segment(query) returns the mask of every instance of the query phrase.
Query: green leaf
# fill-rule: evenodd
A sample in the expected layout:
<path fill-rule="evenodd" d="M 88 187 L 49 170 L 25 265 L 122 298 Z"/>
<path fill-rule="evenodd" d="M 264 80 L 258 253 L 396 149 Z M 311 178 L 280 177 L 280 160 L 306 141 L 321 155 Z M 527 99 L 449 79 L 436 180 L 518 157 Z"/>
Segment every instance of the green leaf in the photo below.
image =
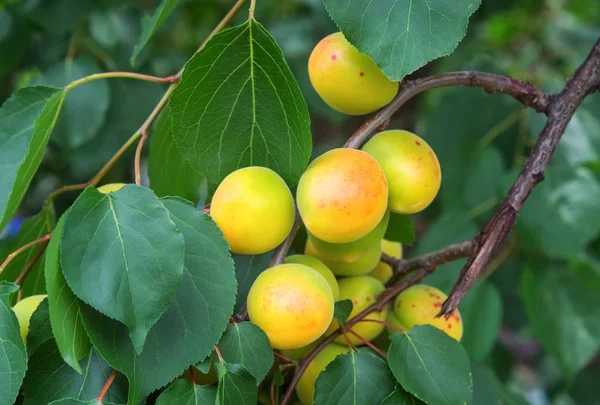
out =
<path fill-rule="evenodd" d="M 64 95 L 63 89 L 38 86 L 21 89 L 5 102 L 0 109 L 0 169 L 0 232 L 19 206 L 36 171 L 43 157 L 50 134 L 60 110 Z"/>
<path fill-rule="evenodd" d="M 219 381 L 216 401 L 216 405 L 256 405 L 258 392 L 256 381 L 254 378 L 242 365 L 225 363 L 226 364 L 215 363 L 216 370 L 219 377 Z"/>
<path fill-rule="evenodd" d="M 4 281 L 0 281 L 0 342 L 2 342 L 2 349 L 0 352 L 0 405 L 12 405 L 17 397 L 24 376 L 27 368 L 27 355 L 25 345 L 21 336 L 19 324 L 16 316 L 9 306 L 9 296 L 18 290 L 18 286 L 14 284 Z"/>
<path fill-rule="evenodd" d="M 151 140 L 148 162 L 148 174 L 150 181 L 150 185 L 157 196 L 178 196 L 190 201 L 197 203 L 200 198 L 201 184 L 204 178 L 186 162 L 181 154 L 177 149 L 173 140 L 170 119 L 167 110 L 158 118 Z"/>
<path fill-rule="evenodd" d="M 38 239 L 49 233 L 54 228 L 55 222 L 55 215 L 52 207 L 46 207 L 39 213 L 31 217 L 24 220 L 18 233 L 1 251 L 0 256 L 0 261 L 2 261 L 12 252 L 28 243 Z M 40 294 L 44 294 L 46 290 L 43 273 L 44 256 L 43 254 L 32 268 L 21 286 L 23 297 Z M 31 248 L 14 259 L 0 274 L 0 280 L 5 280 L 12 281 L 16 280 L 27 265 L 35 256 L 42 245 L 38 245 Z"/>
<path fill-rule="evenodd" d="M 179 286 L 183 270 L 184 252 L 184 238 L 171 219 L 165 206 L 149 189 L 133 185 L 126 185 L 118 191 L 104 195 L 93 188 L 86 189 L 73 204 L 66 215 L 60 250 L 60 256 L 63 273 L 70 288 L 79 298 L 110 317 L 126 324 L 130 330 L 130 336 L 137 352 L 141 352 L 149 330 L 167 309 Z"/>
<path fill-rule="evenodd" d="M 27 351 L 29 355 L 33 354 L 41 344 L 53 338 L 49 315 L 48 299 L 46 297 L 39 305 L 33 313 L 30 319 L 30 324 L 27 336 Z"/>
<path fill-rule="evenodd" d="M 46 405 L 55 400 L 66 398 L 72 398 L 90 402 L 99 395 L 113 370 L 98 354 L 95 350 L 91 349 L 81 361 L 80 366 L 83 370 L 81 375 L 63 361 L 54 340 L 49 340 L 42 344 L 30 358 L 29 369 L 24 381 L 24 394 L 25 398 L 24 405 Z M 117 375 L 105 397 L 107 401 L 118 403 L 126 402 L 127 382 L 123 375 Z"/>
<path fill-rule="evenodd" d="M 22 14 L 40 26 L 46 31 L 57 36 L 63 35 L 74 29 L 81 18 L 84 14 L 87 8 L 87 2 L 73 2 L 70 0 L 45 0 L 43 1 L 37 1 L 32 3 L 19 1 L 19 9 Z"/>
<path fill-rule="evenodd" d="M 60 242 L 66 215 L 63 215 L 56 226 L 46 251 L 45 273 L 46 285 L 48 292 L 49 316 L 56 343 L 64 361 L 81 375 L 82 371 L 79 362 L 90 350 L 91 344 L 82 323 L 80 303 L 67 284 L 62 272 L 60 264 Z"/>
<path fill-rule="evenodd" d="M 205 359 L 195 364 L 194 367 L 198 369 L 201 373 L 206 374 L 208 374 L 211 368 L 213 356 L 212 351 Z"/>
<path fill-rule="evenodd" d="M 593 358 L 600 348 L 600 319 L 597 315 L 600 310 L 600 295 L 598 290 L 580 281 L 572 270 L 562 266 L 536 262 L 531 264 L 522 275 L 522 293 L 524 298 L 526 310 L 535 334 L 545 347 L 557 360 L 562 370 L 567 376 L 572 377 Z"/>
<path fill-rule="evenodd" d="M 124 373 L 129 378 L 129 405 L 137 404 L 143 396 L 170 382 L 188 367 L 206 358 L 218 342 L 228 323 L 235 299 L 235 282 L 233 264 L 229 252 L 229 248 L 220 231 L 211 219 L 192 205 L 179 199 L 167 198 L 161 200 L 170 212 L 171 217 L 183 234 L 186 242 L 185 265 L 183 277 L 176 295 L 168 309 L 152 328 L 142 352 L 137 355 L 128 336 L 127 327 L 99 313 L 85 304 L 82 309 L 84 324 L 93 344 L 110 365 Z"/>
<path fill-rule="evenodd" d="M 181 81 L 170 98 L 169 107 L 175 142 L 186 160 L 212 183 L 217 184 L 232 171 L 247 166 L 262 166 L 274 169 L 290 186 L 297 183 L 307 164 L 311 153 L 310 119 L 306 105 L 299 88 L 276 43 L 264 27 L 253 19 L 244 24 L 221 32 L 211 39 L 203 50 L 198 53 L 186 64 Z"/>
<path fill-rule="evenodd" d="M 148 42 L 151 36 L 155 34 L 162 24 L 166 21 L 178 4 L 180 0 L 163 0 L 159 6 L 155 11 L 152 17 L 144 16 L 141 21 L 142 31 L 138 42 L 135 47 L 130 60 L 131 65 L 135 66 L 135 61 L 140 52 Z"/>
<path fill-rule="evenodd" d="M 395 380 L 385 360 L 378 356 L 370 350 L 364 349 L 359 352 L 352 352 L 346 355 L 337 356 L 318 377 L 315 383 L 314 405 L 379 405 L 394 390 Z"/>
<path fill-rule="evenodd" d="M 361 0 L 324 0 L 327 11 L 349 41 L 360 51 L 370 56 L 389 78 L 395 81 L 400 81 L 408 74 L 413 72 L 430 61 L 453 52 L 466 33 L 469 18 L 481 4 L 481 0 L 469 0 L 457 2 L 451 2 L 443 0 L 407 0 L 368 2 Z"/>
<path fill-rule="evenodd" d="M 235 265 L 236 278 L 238 285 L 236 302 L 234 310 L 236 313 L 241 309 L 246 302 L 248 293 L 252 285 L 260 273 L 266 269 L 273 255 L 273 250 L 259 255 L 244 255 L 236 254 L 232 255 Z"/>
<path fill-rule="evenodd" d="M 405 391 L 401 386 L 397 385 L 395 389 L 380 405 L 425 405 L 425 403 L 419 400 Z"/>
<path fill-rule="evenodd" d="M 414 225 L 410 217 L 411 216 L 394 213 L 390 213 L 390 217 L 387 229 L 384 238 L 386 240 L 398 242 L 404 245 L 412 245 L 415 240 L 415 232 Z"/>
<path fill-rule="evenodd" d="M 195 385 L 186 379 L 181 379 L 176 381 L 157 398 L 156 405 L 214 405 L 216 400 L 217 390 L 214 386 L 205 386 Z"/>
<path fill-rule="evenodd" d="M 100 405 L 96 399 L 91 400 L 87 401 L 83 401 L 78 399 L 70 398 L 66 398 L 64 399 L 60 399 L 52 402 L 48 405 Z M 115 404 L 111 402 L 107 402 L 103 400 L 101 405 L 115 405 Z"/>
<path fill-rule="evenodd" d="M 11 13 L 5 6 L 0 12 L 0 26 L 3 27 L 2 32 L 0 32 L 0 55 L 2 55 L 2 60 L 0 63 L 0 78 L 3 78 L 6 74 L 11 72 L 27 53 L 31 36 L 29 31 L 24 21 L 15 13 Z"/>
<path fill-rule="evenodd" d="M 352 311 L 353 307 L 352 301 L 348 299 L 346 299 L 339 301 L 335 302 L 334 309 L 334 317 L 338 322 L 341 326 L 345 326 L 345 324 Z"/>
<path fill-rule="evenodd" d="M 391 344 L 388 351 L 389 365 L 396 378 L 405 390 L 430 405 L 462 405 L 471 403 L 472 395 L 472 382 L 468 358 L 462 345 L 438 329 L 431 326 L 414 326 L 410 331 L 404 334 L 394 333 L 391 337 Z"/>
<path fill-rule="evenodd" d="M 272 347 L 266 334 L 257 326 L 248 322 L 229 324 L 218 345 L 223 358 L 227 363 L 240 364 L 246 368 L 256 379 L 257 384 L 260 384 L 270 370 L 274 360 Z"/>
<path fill-rule="evenodd" d="M 64 148 L 71 149 L 79 147 L 94 137 L 102 125 L 109 107 L 109 87 L 106 80 L 96 80 L 76 87 L 68 91 L 65 96 L 60 115 L 56 122 L 52 137 L 53 141 L 57 141 Z M 42 77 L 33 83 L 53 87 L 63 87 L 76 80 L 90 75 L 102 72 L 101 68 L 91 58 L 85 56 L 74 59 L 67 59 L 52 66 L 43 73 Z"/>
<path fill-rule="evenodd" d="M 460 305 L 459 309 L 462 317 L 464 328 L 464 332 L 461 342 L 470 358 L 476 360 L 482 361 L 490 354 L 497 340 L 502 321 L 502 299 L 496 287 L 492 284 L 488 282 L 483 282 L 475 285 L 463 300 Z"/>
<path fill-rule="evenodd" d="M 488 405 L 492 404 L 511 405 L 526 405 L 529 403 L 522 398 L 506 390 L 500 383 L 492 370 L 485 366 L 476 362 L 472 361 L 471 368 L 473 375 L 473 384 L 474 388 L 472 405 Z"/>

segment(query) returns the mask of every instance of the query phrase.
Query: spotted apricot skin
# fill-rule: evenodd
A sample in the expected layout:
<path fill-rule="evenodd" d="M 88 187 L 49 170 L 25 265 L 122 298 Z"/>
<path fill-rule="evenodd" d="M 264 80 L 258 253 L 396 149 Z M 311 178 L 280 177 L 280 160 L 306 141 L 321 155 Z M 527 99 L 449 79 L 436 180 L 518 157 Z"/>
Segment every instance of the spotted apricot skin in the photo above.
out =
<path fill-rule="evenodd" d="M 326 37 L 319 42 L 311 53 L 308 66 L 309 76 L 314 89 L 327 104 L 334 109 L 349 115 L 361 115 L 370 113 L 388 104 L 397 93 L 399 84 L 388 79 L 370 57 L 361 53 L 347 41 L 341 32 L 337 32 Z"/>
<path fill-rule="evenodd" d="M 348 320 L 351 319 L 376 301 L 377 297 L 385 288 L 383 284 L 378 280 L 369 276 L 361 276 L 357 277 L 349 277 L 339 280 L 340 294 L 340 300 L 350 299 L 353 304 L 353 308 Z M 379 323 L 371 322 L 360 322 L 352 326 L 351 330 L 358 334 L 363 338 L 368 341 L 375 339 L 384 329 L 384 325 Z M 387 305 L 381 312 L 373 312 L 362 319 L 382 321 L 385 321 L 388 313 Z M 349 332 L 347 335 L 350 341 L 356 346 L 366 344 L 361 340 Z M 328 330 L 328 334 L 339 328 L 339 323 L 334 319 Z M 346 344 L 343 335 L 334 340 L 340 344 Z"/>
<path fill-rule="evenodd" d="M 284 263 L 293 263 L 306 265 L 316 271 L 323 276 L 331 288 L 334 301 L 337 301 L 339 297 L 339 288 L 338 283 L 333 272 L 321 261 L 316 258 L 306 255 L 292 255 L 284 258 Z"/>
<path fill-rule="evenodd" d="M 333 319 L 334 301 L 331 289 L 324 277 L 316 271 L 309 267 L 301 264 L 282 264 L 266 270 L 260 274 L 251 287 L 248 296 L 248 312 L 250 320 L 265 332 L 274 348 L 279 349 L 295 349 L 308 345 L 324 334 Z"/>
<path fill-rule="evenodd" d="M 333 361 L 337 356 L 350 353 L 350 349 L 345 345 L 340 345 L 333 343 L 331 343 L 324 347 L 322 351 L 318 353 L 314 359 L 310 363 L 300 378 L 296 387 L 296 393 L 303 405 L 309 405 L 313 404 L 313 398 L 315 390 L 315 383 L 320 373 L 326 369 L 327 365 Z"/>
<path fill-rule="evenodd" d="M 376 267 L 380 260 L 381 256 L 381 248 L 379 244 L 376 245 L 370 250 L 365 253 L 355 261 L 348 261 L 341 259 L 331 259 L 325 256 L 313 246 L 311 239 L 308 239 L 305 248 L 305 254 L 321 261 L 337 276 L 359 276 L 368 274 Z"/>
<path fill-rule="evenodd" d="M 406 330 L 410 330 L 414 325 L 431 325 L 443 331 L 448 335 L 458 341 L 461 340 L 463 332 L 463 325 L 459 310 L 454 310 L 449 317 L 436 317 L 440 310 L 443 303 L 448 296 L 436 288 L 422 284 L 418 284 L 410 287 L 401 293 L 396 299 L 394 306 L 394 313 L 398 321 Z"/>
<path fill-rule="evenodd" d="M 264 253 L 274 248 L 283 242 L 289 233 L 293 225 L 295 216 L 295 208 L 292 194 L 284 181 L 277 173 L 267 168 L 254 166 L 240 169 L 229 174 L 218 187 L 211 202 L 210 215 L 221 230 L 233 253 L 252 255 Z"/>
<path fill-rule="evenodd" d="M 413 214 L 421 211 L 431 204 L 440 189 L 442 176 L 439 162 L 435 153 L 432 149 L 423 139 L 412 133 L 402 130 L 388 130 L 376 135 L 364 145 L 362 149 L 374 157 L 381 165 L 388 181 L 389 189 L 389 209 L 394 212 L 404 214 Z"/>
<path fill-rule="evenodd" d="M 120 190 L 126 184 L 122 183 L 109 183 L 111 184 L 106 184 L 97 188 L 98 191 L 104 194 L 106 194 Z"/>
<path fill-rule="evenodd" d="M 368 275 L 378 279 L 384 284 L 393 276 L 393 271 L 390 265 L 381 261 L 379 261 L 373 271 L 368 274 Z M 403 250 L 401 244 L 397 242 L 390 241 L 383 239 L 381 242 L 382 252 L 392 257 L 397 259 L 401 259 Z"/>
<path fill-rule="evenodd" d="M 18 320 L 19 325 L 22 338 L 24 342 L 26 342 L 30 324 L 30 319 L 32 315 L 40 304 L 48 295 L 35 295 L 24 298 L 20 301 L 12 308 Z"/>
<path fill-rule="evenodd" d="M 310 164 L 300 179 L 297 189 L 297 204 L 301 217 L 309 232 L 321 240 L 333 243 L 346 243 L 355 241 L 372 231 L 383 218 L 387 210 L 388 188 L 384 172 L 375 159 L 363 151 L 346 148 L 332 149 L 317 158 Z"/>

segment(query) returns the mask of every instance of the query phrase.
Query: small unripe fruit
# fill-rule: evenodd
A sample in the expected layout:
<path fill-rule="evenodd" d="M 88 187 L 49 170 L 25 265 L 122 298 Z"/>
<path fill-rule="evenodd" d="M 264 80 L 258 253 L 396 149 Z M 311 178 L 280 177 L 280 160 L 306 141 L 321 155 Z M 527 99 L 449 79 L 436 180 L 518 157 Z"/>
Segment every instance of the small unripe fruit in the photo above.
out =
<path fill-rule="evenodd" d="M 210 215 L 221 230 L 233 253 L 252 255 L 264 253 L 276 247 L 283 242 L 292 228 L 295 217 L 295 208 L 292 194 L 283 179 L 276 173 L 270 169 L 262 167 L 247 167 L 233 172 L 226 177 L 218 187 L 211 202 Z"/>
<path fill-rule="evenodd" d="M 396 213 L 410 214 L 417 213 L 429 206 L 436 196 L 440 188 L 442 175 L 439 162 L 436 155 L 430 146 L 421 138 L 411 132 L 400 130 L 389 130 L 377 134 L 363 146 L 363 150 L 373 156 L 381 165 L 387 178 L 389 189 L 389 209 Z"/>
<path fill-rule="evenodd" d="M 334 301 L 331 288 L 323 276 L 311 268 L 301 264 L 282 264 L 266 270 L 259 275 L 251 287 L 248 296 L 248 312 L 250 320 L 265 332 L 274 348 L 279 349 L 295 349 L 308 345 L 320 337 L 327 329 L 333 317 Z"/>
<path fill-rule="evenodd" d="M 321 261 L 313 257 L 306 255 L 292 255 L 284 258 L 284 263 L 293 263 L 306 265 L 316 271 L 323 276 L 331 288 L 334 300 L 337 301 L 339 296 L 339 290 L 338 283 L 332 271 Z"/>
<path fill-rule="evenodd" d="M 380 245 L 377 245 L 362 256 L 357 260 L 353 261 L 337 260 L 329 259 L 325 257 L 313 246 L 310 237 L 307 241 L 305 248 L 305 254 L 309 256 L 314 257 L 326 264 L 336 276 L 359 276 L 368 274 L 376 267 L 380 260 L 381 256 L 381 249 Z"/>
<path fill-rule="evenodd" d="M 323 348 L 309 364 L 300 378 L 296 387 L 296 393 L 303 405 L 311 405 L 313 402 L 313 398 L 315 390 L 315 383 L 319 375 L 337 356 L 350 353 L 350 349 L 345 345 L 340 345 L 332 343 Z"/>
<path fill-rule="evenodd" d="M 340 300 L 348 299 L 352 301 L 353 308 L 348 320 L 351 319 L 371 305 L 376 302 L 377 297 L 385 288 L 382 283 L 378 280 L 369 276 L 361 276 L 359 277 L 350 277 L 339 280 L 340 294 Z M 371 322 L 360 322 L 352 326 L 351 330 L 358 334 L 368 341 L 375 339 L 384 329 L 384 325 L 379 323 Z M 388 308 L 386 305 L 381 312 L 373 312 L 362 319 L 382 321 L 385 321 L 388 313 Z M 354 345 L 363 345 L 365 343 L 349 332 L 347 336 Z M 327 332 L 330 333 L 339 328 L 339 324 L 335 318 Z M 334 340 L 340 344 L 345 344 L 345 340 L 342 335 Z"/>
<path fill-rule="evenodd" d="M 362 151 L 346 148 L 332 149 L 317 158 L 310 164 L 300 179 L 297 190 L 297 203 L 301 217 L 309 232 L 323 241 L 334 243 L 346 243 L 355 241 L 372 231 L 380 222 L 386 213 L 388 192 L 386 179 L 381 167 L 373 157 Z"/>
<path fill-rule="evenodd" d="M 326 37 L 319 42 L 310 55 L 308 69 L 311 82 L 315 90 L 329 106 L 343 113 L 351 115 L 363 115 L 374 111 L 388 104 L 397 93 L 399 84 L 390 80 L 373 61 L 369 56 L 361 53 L 347 41 L 341 32 L 337 32 Z"/>
<path fill-rule="evenodd" d="M 398 321 L 403 327 L 407 331 L 416 325 L 431 325 L 443 331 L 451 337 L 458 341 L 462 338 L 463 330 L 463 326 L 460 314 L 458 310 L 454 310 L 449 317 L 436 317 L 447 297 L 443 292 L 433 287 L 421 284 L 412 286 L 401 293 L 396 299 L 394 307 L 394 312 Z"/>
<path fill-rule="evenodd" d="M 14 312 L 17 317 L 19 323 L 21 335 L 25 343 L 26 342 L 30 324 L 30 319 L 32 315 L 40 304 L 48 295 L 35 295 L 24 298 L 20 301 L 12 308 Z"/>
<path fill-rule="evenodd" d="M 316 237 L 309 232 L 308 237 L 315 248 L 321 255 L 327 259 L 337 261 L 352 262 L 359 259 L 378 245 L 384 236 L 388 226 L 390 214 L 387 212 L 377 226 L 370 232 L 356 241 L 347 243 L 332 243 L 324 241 Z"/>
<path fill-rule="evenodd" d="M 377 265 L 374 270 L 370 273 L 368 275 L 378 279 L 384 284 L 391 278 L 393 274 L 393 270 L 391 266 L 383 261 L 379 261 Z M 382 240 L 381 243 L 382 251 L 393 258 L 400 259 L 402 258 L 402 246 L 400 243 L 386 240 Z"/>
<path fill-rule="evenodd" d="M 98 191 L 104 194 L 106 194 L 120 190 L 124 185 L 125 187 L 125 183 L 109 183 L 111 184 L 106 184 L 97 188 Z"/>

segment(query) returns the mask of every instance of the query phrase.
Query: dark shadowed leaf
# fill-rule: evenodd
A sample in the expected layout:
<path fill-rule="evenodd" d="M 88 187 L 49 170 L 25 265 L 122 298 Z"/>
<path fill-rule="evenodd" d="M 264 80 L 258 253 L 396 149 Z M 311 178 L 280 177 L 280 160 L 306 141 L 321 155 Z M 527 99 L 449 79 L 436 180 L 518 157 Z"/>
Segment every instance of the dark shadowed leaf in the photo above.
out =
<path fill-rule="evenodd" d="M 48 405 L 98 405 L 98 403 L 97 399 L 94 399 L 86 401 L 81 400 L 72 398 L 66 398 L 64 399 L 60 399 L 52 402 Z M 103 400 L 101 405 L 118 405 L 111 402 L 108 402 Z"/>
<path fill-rule="evenodd" d="M 139 41 L 136 45 L 130 60 L 131 66 L 135 65 L 135 61 L 140 52 L 147 43 L 151 37 L 167 19 L 179 3 L 179 0 L 163 0 L 152 16 L 144 16 L 141 22 L 142 26 L 142 30 Z"/>
<path fill-rule="evenodd" d="M 69 286 L 78 297 L 103 313 L 127 325 L 130 330 L 130 335 L 137 352 L 141 352 L 149 330 L 167 309 L 179 286 L 183 270 L 184 252 L 184 238 L 171 219 L 168 211 L 150 189 L 133 185 L 127 185 L 116 192 L 104 195 L 93 188 L 86 189 L 73 204 L 66 215 L 60 250 L 60 257 L 63 273 Z"/>
<path fill-rule="evenodd" d="M 238 284 L 237 299 L 236 297 L 235 312 L 239 311 L 246 302 L 248 293 L 253 283 L 260 273 L 266 269 L 273 255 L 273 250 L 259 255 L 246 255 L 234 254 L 232 255 L 235 265 L 236 278 Z"/>
<path fill-rule="evenodd" d="M 48 340 L 53 338 L 50 322 L 48 300 L 46 297 L 39 305 L 33 313 L 30 319 L 30 324 L 27 336 L 27 350 L 29 356 L 34 353 L 40 345 Z"/>
<path fill-rule="evenodd" d="M 342 326 L 344 326 L 346 322 L 352 311 L 353 307 L 352 301 L 348 299 L 335 302 L 334 311 L 334 317 L 338 322 Z"/>
<path fill-rule="evenodd" d="M 401 214 L 391 213 L 389 223 L 385 234 L 384 239 L 397 242 L 406 245 L 412 245 L 415 239 L 415 232 L 414 225 L 410 217 L 411 216 Z"/>
<path fill-rule="evenodd" d="M 410 331 L 404 334 L 394 333 L 391 337 L 391 345 L 388 351 L 389 365 L 396 378 L 405 390 L 430 405 L 459 405 L 470 404 L 472 399 L 472 379 L 470 369 L 469 360 L 462 345 L 438 329 L 431 326 L 414 326 Z"/>
<path fill-rule="evenodd" d="M 492 370 L 485 366 L 474 361 L 471 361 L 471 368 L 473 375 L 473 405 L 488 405 L 492 404 L 507 405 L 526 405 L 529 403 L 519 396 L 506 390 L 497 379 Z"/>
<path fill-rule="evenodd" d="M 385 360 L 368 349 L 363 349 L 359 352 L 352 352 L 346 355 L 337 356 L 318 377 L 315 384 L 314 405 L 379 405 L 394 389 L 396 382 Z"/>
<path fill-rule="evenodd" d="M 395 389 L 380 405 L 425 405 L 425 403 L 419 400 L 405 391 L 401 386 L 397 385 Z"/>
<path fill-rule="evenodd" d="M 215 363 L 216 370 L 219 377 L 219 381 L 216 401 L 216 405 L 255 405 L 257 402 L 257 397 L 258 393 L 256 381 L 252 375 L 241 365 L 237 364 L 221 363 Z"/>
<path fill-rule="evenodd" d="M 306 104 L 298 86 L 278 46 L 264 27 L 252 18 L 245 24 L 223 31 L 210 40 L 207 45 L 186 64 L 182 79 L 170 99 L 169 108 L 175 142 L 186 160 L 212 183 L 218 184 L 226 175 L 239 168 L 249 166 L 261 166 L 268 167 L 279 173 L 290 186 L 296 184 L 305 168 L 311 153 L 310 121 Z"/>
<path fill-rule="evenodd" d="M 189 380 L 185 379 L 176 380 L 176 381 L 159 396 L 156 402 L 156 405 L 214 405 L 216 400 L 217 392 L 217 388 L 212 386 L 204 386 L 192 384 Z"/>

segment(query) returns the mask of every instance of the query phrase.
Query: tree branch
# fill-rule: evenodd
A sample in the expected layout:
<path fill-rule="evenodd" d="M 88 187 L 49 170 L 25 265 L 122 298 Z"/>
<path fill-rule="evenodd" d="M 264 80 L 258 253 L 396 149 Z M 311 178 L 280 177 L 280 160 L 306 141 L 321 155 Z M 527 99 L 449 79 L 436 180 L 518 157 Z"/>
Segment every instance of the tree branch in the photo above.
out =
<path fill-rule="evenodd" d="M 380 110 L 363 124 L 348 140 L 344 146 L 357 149 L 363 145 L 371 134 L 381 126 L 385 126 L 395 112 L 399 110 L 404 104 L 417 95 L 428 90 L 441 87 L 460 86 L 478 87 L 489 93 L 504 93 L 509 95 L 526 106 L 530 107 L 541 113 L 547 113 L 549 102 L 549 95 L 543 92 L 529 82 L 524 82 L 508 77 L 473 71 L 457 71 L 402 82 L 397 95 L 388 105 Z"/>
<path fill-rule="evenodd" d="M 52 231 L 42 237 L 26 244 L 22 246 L 13 252 L 8 255 L 4 261 L 0 266 L 0 274 L 10 263 L 10 262 L 22 253 L 27 250 L 31 247 L 41 243 L 45 243 L 50 240 L 51 235 L 52 237 Z"/>
<path fill-rule="evenodd" d="M 488 224 L 475 238 L 475 249 L 468 262 L 462 270 L 458 280 L 442 307 L 439 316 L 448 314 L 458 307 L 459 303 L 469 290 L 481 272 L 494 256 L 507 237 L 514 226 L 518 215 L 529 195 L 537 184 L 544 180 L 544 171 L 569 122 L 577 109 L 587 95 L 600 85 L 600 38 L 582 65 L 578 68 L 573 77 L 559 94 L 551 96 L 547 108 L 548 119 L 538 138 L 530 156 L 502 204 Z"/>

